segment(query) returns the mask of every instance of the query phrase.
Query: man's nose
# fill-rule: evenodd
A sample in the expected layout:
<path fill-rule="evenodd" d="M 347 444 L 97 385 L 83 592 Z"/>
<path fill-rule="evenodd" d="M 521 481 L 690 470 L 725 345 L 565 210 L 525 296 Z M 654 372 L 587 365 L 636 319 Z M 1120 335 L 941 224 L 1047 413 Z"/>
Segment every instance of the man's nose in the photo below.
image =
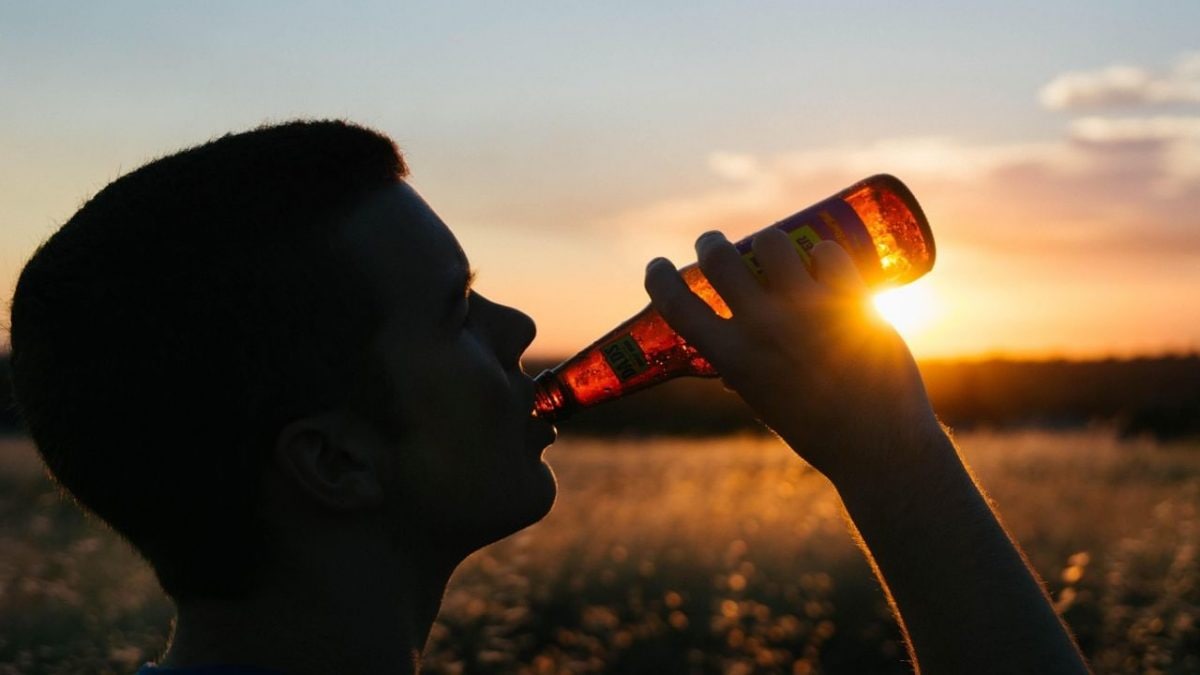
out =
<path fill-rule="evenodd" d="M 478 297 L 489 306 L 492 317 L 490 323 L 498 357 L 506 368 L 516 368 L 524 351 L 528 348 L 536 336 L 537 330 L 535 322 L 531 317 L 517 309 Z"/>
<path fill-rule="evenodd" d="M 537 331 L 536 324 L 530 316 L 514 308 L 501 305 L 502 309 L 510 315 L 511 319 L 515 353 L 512 358 L 511 365 L 515 367 L 519 364 L 520 357 L 535 339 Z"/>

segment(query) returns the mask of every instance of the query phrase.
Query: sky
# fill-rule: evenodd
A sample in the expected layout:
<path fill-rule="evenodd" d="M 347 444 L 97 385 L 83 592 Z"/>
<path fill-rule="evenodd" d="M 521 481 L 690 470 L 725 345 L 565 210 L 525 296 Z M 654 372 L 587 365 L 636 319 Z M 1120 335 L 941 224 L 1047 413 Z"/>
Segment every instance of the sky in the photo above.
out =
<path fill-rule="evenodd" d="M 0 297 L 8 298 L 20 267 L 39 243 L 107 182 L 153 158 L 225 133 L 298 117 L 352 119 L 389 133 L 405 151 L 414 185 L 450 225 L 479 273 L 477 290 L 532 314 L 540 328 L 531 356 L 566 356 L 644 306 L 643 268 L 657 254 L 685 265 L 695 236 L 716 227 L 739 239 L 873 173 L 892 173 L 910 185 L 930 219 L 940 256 L 934 270 L 893 302 L 898 324 L 918 358 L 1127 356 L 1200 350 L 1200 15 L 1197 1 L 937 3 L 933 2 L 481 2 L 0 2 Z"/>

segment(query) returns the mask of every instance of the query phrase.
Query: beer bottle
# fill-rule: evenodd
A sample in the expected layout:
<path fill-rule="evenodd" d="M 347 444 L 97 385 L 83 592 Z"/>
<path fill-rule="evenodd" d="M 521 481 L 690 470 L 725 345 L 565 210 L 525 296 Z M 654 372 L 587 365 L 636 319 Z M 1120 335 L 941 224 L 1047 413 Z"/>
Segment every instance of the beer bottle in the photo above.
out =
<path fill-rule="evenodd" d="M 876 175 L 861 181 L 820 202 L 772 225 L 788 234 L 805 262 L 809 262 L 811 249 L 821 240 L 835 240 L 848 252 L 868 285 L 874 288 L 905 284 L 930 271 L 935 257 L 934 241 L 924 214 L 908 188 L 892 175 Z M 578 410 L 608 401 L 682 375 L 714 377 L 719 373 L 672 329 L 650 305 L 578 354 L 536 377 L 535 414 L 545 419 L 563 419 Z M 730 310 L 701 272 L 696 262 L 679 270 L 691 290 L 724 318 L 732 316 Z M 752 235 L 734 244 L 751 270 L 761 277 L 761 271 L 751 251 Z"/>

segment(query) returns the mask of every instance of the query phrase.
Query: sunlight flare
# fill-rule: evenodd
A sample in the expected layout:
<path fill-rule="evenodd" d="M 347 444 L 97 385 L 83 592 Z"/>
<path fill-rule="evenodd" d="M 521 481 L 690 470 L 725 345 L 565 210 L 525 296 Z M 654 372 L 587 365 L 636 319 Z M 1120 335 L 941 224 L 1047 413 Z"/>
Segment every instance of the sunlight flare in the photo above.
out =
<path fill-rule="evenodd" d="M 910 338 L 926 330 L 938 315 L 938 300 L 929 285 L 918 282 L 909 285 L 880 292 L 874 295 L 873 303 L 880 316 L 894 327 L 905 337 Z"/>

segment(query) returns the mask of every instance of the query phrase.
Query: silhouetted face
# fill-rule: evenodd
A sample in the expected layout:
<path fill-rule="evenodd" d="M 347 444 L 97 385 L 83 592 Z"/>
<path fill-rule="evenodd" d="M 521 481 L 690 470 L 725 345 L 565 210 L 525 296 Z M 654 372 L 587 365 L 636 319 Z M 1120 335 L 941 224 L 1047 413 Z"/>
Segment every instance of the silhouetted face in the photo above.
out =
<path fill-rule="evenodd" d="M 383 301 L 385 322 L 375 344 L 395 394 L 386 406 L 394 434 L 381 436 L 389 462 L 387 484 L 389 502 L 403 534 L 420 531 L 450 546 L 473 550 L 541 519 L 551 508 L 556 491 L 553 475 L 541 458 L 542 450 L 554 440 L 554 427 L 532 417 L 533 382 L 520 368 L 519 359 L 536 334 L 533 320 L 517 310 L 490 301 L 469 287 L 469 263 L 450 230 L 410 186 L 400 182 L 368 199 L 348 223 L 346 234 Z"/>

